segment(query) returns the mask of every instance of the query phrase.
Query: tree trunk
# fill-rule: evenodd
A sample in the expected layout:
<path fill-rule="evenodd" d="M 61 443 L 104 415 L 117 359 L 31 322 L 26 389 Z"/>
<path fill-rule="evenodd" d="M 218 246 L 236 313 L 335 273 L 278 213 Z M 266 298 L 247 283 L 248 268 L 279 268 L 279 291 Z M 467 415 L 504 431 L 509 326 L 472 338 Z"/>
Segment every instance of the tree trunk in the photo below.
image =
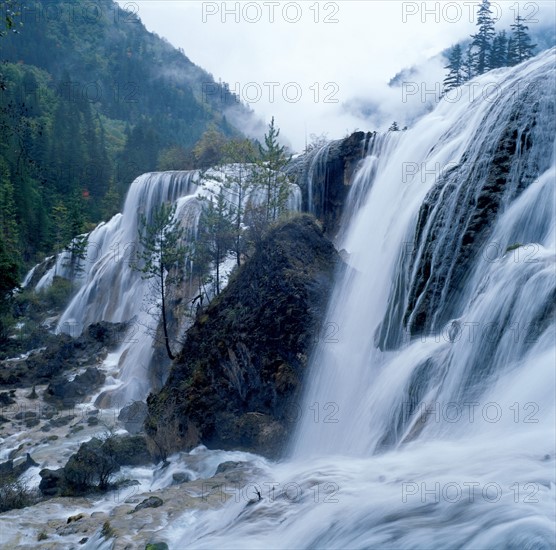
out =
<path fill-rule="evenodd" d="M 165 345 L 168 356 L 170 360 L 174 360 L 175 358 L 170 348 L 169 341 L 167 326 L 167 321 L 165 307 L 165 298 L 164 275 L 164 268 L 162 264 L 160 266 L 160 273 L 161 295 L 161 301 L 163 326 Z"/>
<path fill-rule="evenodd" d="M 216 295 L 219 295 L 220 291 L 219 269 L 220 261 L 220 249 L 221 248 L 217 247 L 216 256 Z"/>

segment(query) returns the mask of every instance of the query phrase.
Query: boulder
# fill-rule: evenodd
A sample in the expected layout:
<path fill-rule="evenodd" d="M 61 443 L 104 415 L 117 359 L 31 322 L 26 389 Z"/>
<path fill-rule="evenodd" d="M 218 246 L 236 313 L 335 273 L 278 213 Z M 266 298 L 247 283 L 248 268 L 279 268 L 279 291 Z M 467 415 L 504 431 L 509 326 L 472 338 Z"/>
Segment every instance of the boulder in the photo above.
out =
<path fill-rule="evenodd" d="M 149 508 L 155 508 L 159 507 L 163 505 L 163 501 L 160 497 L 152 496 L 138 503 L 132 512 L 136 512 L 142 509 Z"/>
<path fill-rule="evenodd" d="M 62 468 L 56 470 L 44 469 L 39 472 L 41 479 L 39 486 L 39 489 L 43 495 L 52 497 L 61 495 L 64 489 L 65 481 L 64 469 Z"/>
<path fill-rule="evenodd" d="M 131 434 L 136 434 L 143 431 L 143 425 L 148 413 L 148 408 L 146 403 L 141 401 L 136 401 L 122 408 L 118 416 L 118 420 L 122 423 L 127 431 Z"/>
<path fill-rule="evenodd" d="M 88 367 L 84 373 L 78 375 L 71 381 L 63 376 L 56 377 L 49 385 L 45 392 L 45 398 L 58 401 L 70 406 L 82 401 L 84 397 L 91 394 L 95 390 L 99 388 L 105 381 L 105 375 L 97 367 Z"/>

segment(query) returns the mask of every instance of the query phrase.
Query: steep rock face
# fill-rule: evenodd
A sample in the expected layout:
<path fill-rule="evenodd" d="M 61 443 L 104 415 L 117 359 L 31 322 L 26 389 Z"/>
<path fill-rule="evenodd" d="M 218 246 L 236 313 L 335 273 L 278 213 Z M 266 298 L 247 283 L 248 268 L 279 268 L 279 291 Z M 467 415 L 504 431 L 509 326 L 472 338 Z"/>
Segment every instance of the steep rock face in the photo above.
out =
<path fill-rule="evenodd" d="M 292 426 L 292 405 L 298 397 L 309 354 L 325 310 L 336 266 L 340 260 L 332 245 L 325 237 L 311 216 L 302 215 L 276 226 L 259 245 L 251 259 L 242 267 L 219 297 L 197 317 L 195 324 L 188 331 L 185 344 L 161 392 L 148 398 L 149 414 L 145 426 L 151 442 L 161 455 L 179 449 L 188 449 L 200 443 L 212 447 L 249 450 L 270 456 L 277 456 Z"/>
<path fill-rule="evenodd" d="M 554 126 L 554 100 L 542 93 L 541 76 L 520 89 L 518 99 L 508 106 L 497 106 L 496 117 L 489 117 L 496 122 L 492 127 L 486 124 L 478 129 L 472 142 L 474 146 L 467 151 L 458 164 L 445 172 L 431 188 L 420 209 L 410 254 L 405 254 L 393 285 L 386 318 L 375 335 L 375 342 L 382 349 L 395 349 L 401 342 L 401 337 L 404 332 L 412 337 L 436 331 L 457 314 L 462 289 L 473 272 L 467 268 L 475 263 L 483 248 L 489 241 L 495 221 L 521 193 L 531 185 L 550 165 L 552 154 L 552 142 L 545 137 L 552 134 Z M 546 118 L 541 115 L 550 111 L 553 116 Z M 483 253 L 483 261 L 489 261 L 487 255 Z"/>
<path fill-rule="evenodd" d="M 333 237 L 338 232 L 343 210 L 350 187 L 350 183 L 360 161 L 365 156 L 369 142 L 375 133 L 359 131 L 352 134 L 347 138 L 331 142 L 324 147 L 313 151 L 295 160 L 292 164 L 291 171 L 297 183 L 302 188 L 303 210 L 313 213 L 322 223 L 325 234 Z"/>

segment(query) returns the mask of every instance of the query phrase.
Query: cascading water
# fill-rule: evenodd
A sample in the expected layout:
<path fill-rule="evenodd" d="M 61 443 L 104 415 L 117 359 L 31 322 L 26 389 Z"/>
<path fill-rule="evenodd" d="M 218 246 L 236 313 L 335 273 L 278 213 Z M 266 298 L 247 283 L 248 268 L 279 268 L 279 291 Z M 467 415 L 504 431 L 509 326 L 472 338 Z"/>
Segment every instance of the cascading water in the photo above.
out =
<path fill-rule="evenodd" d="M 186 513 L 167 529 L 167 539 L 177 547 L 200 548 L 554 548 L 555 538 L 555 403 L 556 328 L 554 319 L 556 295 L 554 49 L 516 67 L 488 73 L 462 89 L 458 102 L 446 100 L 410 130 L 388 140 L 378 158 L 367 162 L 357 177 L 365 177 L 368 194 L 340 245 L 350 253 L 350 266 L 340 273 L 326 321 L 338 327 L 335 342 L 321 341 L 313 353 L 301 418 L 288 461 L 268 465 L 254 482 L 264 499 L 246 507 L 246 498 L 233 499 L 222 511 Z M 496 88 L 496 97 L 478 92 Z"/>
<path fill-rule="evenodd" d="M 57 331 L 76 336 L 89 324 L 101 321 L 116 322 L 132 322 L 118 352 L 109 356 L 110 384 L 97 400 L 97 406 L 121 406 L 129 401 L 145 399 L 152 387 L 154 373 L 150 373 L 156 320 L 149 312 L 153 305 L 143 299 L 151 294 L 150 282 L 142 278 L 141 273 L 129 267 L 138 248 L 138 228 L 142 214 L 148 224 L 156 207 L 164 203 L 176 203 L 176 218 L 184 228 L 187 237 L 194 239 L 202 206 L 199 196 L 209 198 L 240 165 L 227 165 L 222 172 L 209 171 L 203 181 L 203 186 L 199 185 L 199 171 L 147 173 L 137 178 L 130 186 L 122 213 L 114 216 L 109 222 L 101 224 L 87 236 L 86 257 L 79 262 L 78 268 L 71 264 L 71 256 L 67 251 L 59 254 L 54 264 L 37 283 L 36 289 L 40 290 L 50 285 L 56 275 L 70 279 L 80 288 L 58 321 Z M 299 210 L 301 200 L 299 188 L 293 185 L 288 201 L 289 210 Z M 254 204 L 263 204 L 263 193 L 254 189 L 243 199 Z M 222 188 L 229 204 L 234 204 L 238 197 L 232 186 Z M 27 283 L 33 277 L 34 268 L 25 279 Z M 156 373 L 164 372 L 164 368 L 157 364 Z M 177 333 L 183 333 L 186 327 L 182 324 Z M 196 289 L 191 287 L 186 294 L 194 294 Z"/>

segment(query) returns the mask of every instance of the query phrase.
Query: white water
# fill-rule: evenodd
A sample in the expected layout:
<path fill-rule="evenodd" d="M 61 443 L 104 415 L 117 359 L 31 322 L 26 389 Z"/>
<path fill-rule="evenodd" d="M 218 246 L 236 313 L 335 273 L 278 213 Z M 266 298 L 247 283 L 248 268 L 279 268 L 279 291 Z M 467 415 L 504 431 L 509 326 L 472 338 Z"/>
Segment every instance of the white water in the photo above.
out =
<path fill-rule="evenodd" d="M 54 266 L 37 282 L 36 291 L 48 287 L 56 276 L 68 278 L 80 288 L 58 321 L 57 330 L 77 337 L 89 324 L 101 321 L 116 322 L 130 322 L 130 326 L 116 355 L 107 359 L 102 367 L 109 376 L 106 386 L 99 396 L 98 406 L 122 406 L 131 401 L 145 399 L 152 387 L 150 371 L 153 355 L 153 344 L 157 321 L 149 312 L 153 307 L 149 297 L 152 293 L 149 281 L 141 278 L 141 274 L 130 267 L 138 246 L 138 228 L 142 214 L 149 221 L 156 207 L 163 203 L 176 203 L 176 217 L 185 230 L 186 238 L 194 239 L 203 202 L 197 197 L 210 197 L 239 165 L 228 165 L 220 172 L 211 170 L 201 187 L 197 185 L 200 174 L 196 171 L 147 173 L 137 178 L 129 189 L 123 210 L 106 223 L 102 223 L 87 236 L 86 258 L 80 262 L 82 271 L 72 272 L 70 266 L 71 255 L 67 252 L 59 253 Z M 288 204 L 289 210 L 299 210 L 301 199 L 298 187 L 293 185 Z M 221 267 L 221 287 L 225 286 L 228 276 L 236 262 L 227 259 Z M 244 199 L 255 204 L 263 203 L 262 192 L 254 190 Z M 226 193 L 226 200 L 232 205 L 238 198 L 232 186 Z M 188 293 L 196 292 L 190 280 L 183 283 L 190 286 Z M 25 282 L 30 281 L 35 268 L 25 277 Z M 183 333 L 187 327 L 184 323 L 178 333 Z M 157 366 L 156 371 L 163 372 L 164 368 Z"/>
<path fill-rule="evenodd" d="M 498 98 L 470 97 L 471 87 L 464 89 L 459 103 L 443 102 L 412 129 L 385 143 L 379 158 L 368 160 L 359 175 L 369 192 L 340 246 L 350 252 L 351 268 L 340 274 L 326 320 L 338 327 L 337 342 L 321 342 L 313 354 L 299 426 L 288 461 L 269 466 L 266 475 L 256 480 L 264 499 L 255 505 L 247 505 L 248 498 L 237 499 L 218 512 L 187 512 L 164 531 L 165 538 L 176 548 L 548 548 L 555 546 L 555 403 L 556 332 L 553 312 L 556 278 L 554 183 L 554 49 L 516 68 L 496 71 L 476 80 L 479 90 L 496 83 Z M 516 111 L 525 123 L 536 119 L 530 130 L 533 147 L 514 151 L 501 209 L 487 243 L 465 266 L 456 300 L 441 293 L 435 319 L 454 312 L 452 320 L 443 326 L 433 325 L 423 336 L 411 337 L 399 323 L 387 326 L 399 344 L 383 352 L 375 345 L 375 334 L 389 310 L 407 306 L 407 289 L 392 294 L 393 284 L 399 280 L 408 288 L 419 273 L 406 262 L 407 242 L 413 246 L 419 208 L 437 181 L 445 176 L 452 186 L 471 185 L 465 192 L 476 193 L 486 181 L 492 148 Z M 458 250 L 461 220 L 455 219 L 458 205 L 447 202 L 446 224 L 428 239 L 443 268 L 454 261 L 444 249 Z M 458 166 L 458 178 L 450 182 L 447 168 Z M 523 181 L 528 186 L 522 193 L 515 191 Z M 528 245 L 507 252 L 513 243 Z M 491 256 L 492 242 L 500 253 Z"/>

